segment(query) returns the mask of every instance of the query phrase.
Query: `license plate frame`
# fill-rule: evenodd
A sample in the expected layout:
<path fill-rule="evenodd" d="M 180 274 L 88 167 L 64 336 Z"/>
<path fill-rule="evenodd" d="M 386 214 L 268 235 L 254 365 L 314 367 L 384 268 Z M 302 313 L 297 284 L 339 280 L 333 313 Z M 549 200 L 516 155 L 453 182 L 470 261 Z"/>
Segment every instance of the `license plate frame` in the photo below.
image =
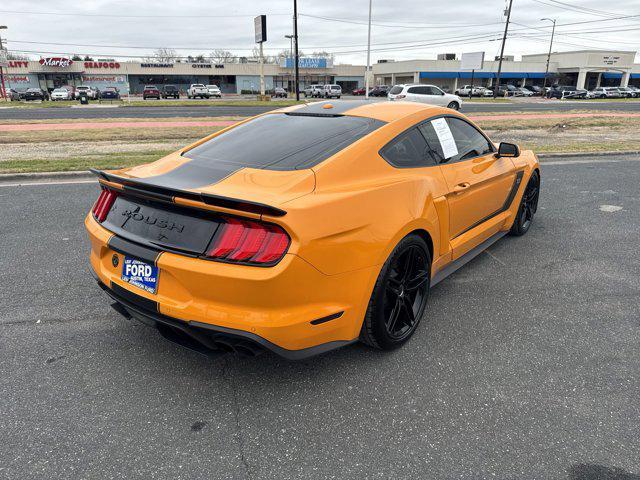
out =
<path fill-rule="evenodd" d="M 128 284 L 154 295 L 157 294 L 157 290 L 159 275 L 159 267 L 148 263 L 135 257 L 125 255 L 122 263 L 121 280 Z"/>

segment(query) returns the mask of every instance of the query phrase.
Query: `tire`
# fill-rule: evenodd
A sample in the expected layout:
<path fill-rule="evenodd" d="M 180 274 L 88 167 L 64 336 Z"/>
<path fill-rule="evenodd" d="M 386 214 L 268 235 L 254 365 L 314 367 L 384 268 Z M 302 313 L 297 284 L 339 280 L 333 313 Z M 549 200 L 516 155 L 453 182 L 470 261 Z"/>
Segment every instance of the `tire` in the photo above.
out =
<path fill-rule="evenodd" d="M 360 340 L 367 345 L 384 350 L 393 350 L 406 343 L 416 330 L 424 313 L 429 295 L 431 260 L 427 243 L 418 234 L 410 234 L 399 242 L 382 267 L 372 293 L 360 333 Z M 402 268 L 408 264 L 411 268 Z"/>
<path fill-rule="evenodd" d="M 538 172 L 534 171 L 531 176 L 523 194 L 522 198 L 518 207 L 518 212 L 509 233 L 514 236 L 521 236 L 528 232 L 537 209 L 540 185 L 540 176 Z"/>
<path fill-rule="evenodd" d="M 447 108 L 449 108 L 453 110 L 459 110 L 460 106 L 458 102 L 452 101 L 447 106 Z"/>
<path fill-rule="evenodd" d="M 335 98 L 339 99 L 342 97 L 339 95 Z"/>

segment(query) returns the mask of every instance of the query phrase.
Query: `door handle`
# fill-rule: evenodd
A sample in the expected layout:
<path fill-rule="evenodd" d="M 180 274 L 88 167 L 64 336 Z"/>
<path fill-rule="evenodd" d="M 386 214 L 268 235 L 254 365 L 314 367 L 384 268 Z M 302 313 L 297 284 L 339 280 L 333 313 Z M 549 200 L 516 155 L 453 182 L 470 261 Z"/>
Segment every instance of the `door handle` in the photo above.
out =
<path fill-rule="evenodd" d="M 457 184 L 453 189 L 453 192 L 456 193 L 460 193 L 464 191 L 468 188 L 470 187 L 470 183 L 466 182 L 465 182 Z"/>

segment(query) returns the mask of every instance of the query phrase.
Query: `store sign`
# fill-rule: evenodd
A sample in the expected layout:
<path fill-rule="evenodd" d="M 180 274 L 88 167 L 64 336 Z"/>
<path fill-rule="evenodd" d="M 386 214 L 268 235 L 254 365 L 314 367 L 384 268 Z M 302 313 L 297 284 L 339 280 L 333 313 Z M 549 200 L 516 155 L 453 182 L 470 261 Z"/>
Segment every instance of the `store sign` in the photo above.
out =
<path fill-rule="evenodd" d="M 192 68 L 205 69 L 210 69 L 212 68 L 212 64 L 200 64 L 194 63 L 193 65 L 192 63 Z"/>
<path fill-rule="evenodd" d="M 606 65 L 615 65 L 619 62 L 620 58 L 620 56 L 603 56 L 603 64 Z"/>
<path fill-rule="evenodd" d="M 31 83 L 30 79 L 28 76 L 18 75 L 10 75 L 6 77 L 7 81 L 12 84 L 21 83 Z"/>
<path fill-rule="evenodd" d="M 71 59 L 64 57 L 47 57 L 39 59 L 39 63 L 43 66 L 58 67 L 62 68 L 66 68 L 73 64 L 73 62 Z"/>
<path fill-rule="evenodd" d="M 299 68 L 320 69 L 328 68 L 329 61 L 325 58 L 307 57 L 300 57 L 298 64 Z M 288 56 L 285 60 L 285 65 L 281 65 L 281 67 L 286 68 L 293 68 L 294 64 L 294 59 Z"/>
<path fill-rule="evenodd" d="M 9 61 L 8 64 L 9 68 L 28 68 L 28 61 Z"/>
<path fill-rule="evenodd" d="M 107 75 L 103 76 L 99 75 L 82 75 L 83 82 L 110 83 L 125 83 L 125 77 L 123 76 Z"/>
<path fill-rule="evenodd" d="M 84 62 L 84 67 L 90 69 L 118 69 L 121 67 L 120 63 L 112 61 L 97 61 L 99 62 L 92 61 Z"/>
<path fill-rule="evenodd" d="M 171 63 L 141 63 L 140 66 L 142 68 L 173 68 L 175 64 Z"/>
<path fill-rule="evenodd" d="M 262 43 L 267 41 L 266 17 L 266 15 L 260 15 L 254 18 L 255 42 L 256 43 Z"/>

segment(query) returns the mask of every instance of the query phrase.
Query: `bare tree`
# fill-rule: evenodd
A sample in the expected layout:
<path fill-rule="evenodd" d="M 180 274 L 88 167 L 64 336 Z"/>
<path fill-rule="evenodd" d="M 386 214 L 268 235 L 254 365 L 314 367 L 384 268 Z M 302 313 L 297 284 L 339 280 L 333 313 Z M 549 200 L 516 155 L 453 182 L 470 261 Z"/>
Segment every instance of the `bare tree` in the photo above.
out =
<path fill-rule="evenodd" d="M 189 55 L 186 59 L 186 63 L 206 63 L 207 61 L 204 54 L 200 54 L 195 56 Z"/>
<path fill-rule="evenodd" d="M 11 52 L 7 52 L 7 59 L 10 60 L 31 60 L 29 59 L 31 58 L 26 55 L 13 53 Z"/>
<path fill-rule="evenodd" d="M 329 59 L 333 61 L 335 59 L 335 55 L 332 53 L 325 51 L 314 51 L 311 55 L 311 57 L 318 58 L 324 58 Z"/>
<path fill-rule="evenodd" d="M 160 48 L 155 50 L 152 56 L 144 57 L 143 60 L 147 62 L 168 63 L 174 63 L 177 58 L 177 53 L 175 49 L 169 48 Z"/>
<path fill-rule="evenodd" d="M 221 49 L 216 49 L 210 52 L 209 57 L 214 63 L 220 63 L 218 64 L 226 63 L 232 63 L 235 57 L 233 53 L 227 50 Z"/>

